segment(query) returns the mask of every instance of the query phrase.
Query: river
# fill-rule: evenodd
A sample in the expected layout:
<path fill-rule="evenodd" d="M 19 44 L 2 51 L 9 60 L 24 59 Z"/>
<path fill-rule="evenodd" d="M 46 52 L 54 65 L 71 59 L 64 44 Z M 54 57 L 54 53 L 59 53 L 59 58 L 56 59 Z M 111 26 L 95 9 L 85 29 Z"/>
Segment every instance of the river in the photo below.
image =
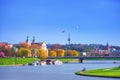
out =
<path fill-rule="evenodd" d="M 86 61 L 83 63 L 66 63 L 62 65 L 54 65 L 38 66 L 18 66 L 4 67 L 0 67 L 0 80 L 118 80 L 120 79 L 110 78 L 105 78 L 95 77 L 91 77 L 83 76 L 75 75 L 74 72 L 81 70 L 85 67 L 87 70 L 91 69 L 106 68 L 115 67 L 120 65 L 120 61 L 116 61 L 116 64 L 112 63 L 115 61 Z"/>

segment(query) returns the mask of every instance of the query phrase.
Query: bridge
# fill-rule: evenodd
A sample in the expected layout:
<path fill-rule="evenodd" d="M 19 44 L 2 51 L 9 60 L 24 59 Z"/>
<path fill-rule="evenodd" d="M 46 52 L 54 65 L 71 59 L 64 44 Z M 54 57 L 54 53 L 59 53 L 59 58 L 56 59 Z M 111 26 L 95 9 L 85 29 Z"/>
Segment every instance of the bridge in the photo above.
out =
<path fill-rule="evenodd" d="M 66 58 L 67 59 L 68 58 L 79 59 L 79 62 L 82 63 L 83 63 L 84 58 L 85 59 L 96 58 L 120 58 L 120 56 L 66 56 L 62 57 L 58 56 L 59 57 L 47 57 L 47 59 L 62 59 Z"/>

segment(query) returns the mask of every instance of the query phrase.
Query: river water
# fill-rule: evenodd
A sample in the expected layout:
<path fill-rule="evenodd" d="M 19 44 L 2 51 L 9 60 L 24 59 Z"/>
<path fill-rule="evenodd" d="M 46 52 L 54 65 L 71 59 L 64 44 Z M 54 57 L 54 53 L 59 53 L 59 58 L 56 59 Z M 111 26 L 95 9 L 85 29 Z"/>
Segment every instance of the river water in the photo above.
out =
<path fill-rule="evenodd" d="M 38 66 L 18 66 L 4 67 L 0 67 L 0 80 L 120 80 L 117 78 L 118 79 L 112 78 L 105 78 L 95 77 L 91 77 L 83 76 L 75 75 L 74 72 L 82 70 L 84 68 L 86 68 L 88 70 L 93 69 L 104 68 L 108 68 L 113 67 L 120 66 L 120 61 L 116 61 L 116 64 L 112 63 L 115 61 L 86 61 L 83 63 L 66 63 L 62 65 L 54 65 Z"/>

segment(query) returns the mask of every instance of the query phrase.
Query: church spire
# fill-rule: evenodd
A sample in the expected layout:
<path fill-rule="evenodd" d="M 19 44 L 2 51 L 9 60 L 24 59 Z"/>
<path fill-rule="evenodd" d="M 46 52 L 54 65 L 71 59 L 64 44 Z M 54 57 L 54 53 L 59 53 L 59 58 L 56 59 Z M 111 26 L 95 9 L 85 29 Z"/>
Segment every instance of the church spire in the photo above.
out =
<path fill-rule="evenodd" d="M 110 50 L 110 46 L 107 40 L 107 45 L 106 45 L 108 52 Z"/>
<path fill-rule="evenodd" d="M 35 43 L 35 36 L 33 36 L 32 44 L 33 43 Z"/>
<path fill-rule="evenodd" d="M 29 42 L 29 36 L 27 36 L 26 42 Z"/>

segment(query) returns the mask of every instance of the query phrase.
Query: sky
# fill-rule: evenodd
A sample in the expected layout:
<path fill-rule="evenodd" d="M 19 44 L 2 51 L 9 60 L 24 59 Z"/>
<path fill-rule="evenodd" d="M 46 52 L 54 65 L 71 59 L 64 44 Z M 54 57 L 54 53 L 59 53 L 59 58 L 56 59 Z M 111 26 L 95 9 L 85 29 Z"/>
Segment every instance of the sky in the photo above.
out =
<path fill-rule="evenodd" d="M 68 43 L 67 38 L 70 33 L 71 43 L 76 44 L 101 44 L 105 45 L 107 42 L 111 45 L 120 46 L 120 0 L 0 0 L 0 42 L 6 42 L 14 44 L 15 43 L 19 43 L 25 41 L 27 36 L 29 36 L 29 41 L 31 42 L 33 38 L 34 35 L 36 39 L 36 42 L 45 42 L 48 44 L 52 44 L 57 43 L 62 44 L 66 44 Z"/>

